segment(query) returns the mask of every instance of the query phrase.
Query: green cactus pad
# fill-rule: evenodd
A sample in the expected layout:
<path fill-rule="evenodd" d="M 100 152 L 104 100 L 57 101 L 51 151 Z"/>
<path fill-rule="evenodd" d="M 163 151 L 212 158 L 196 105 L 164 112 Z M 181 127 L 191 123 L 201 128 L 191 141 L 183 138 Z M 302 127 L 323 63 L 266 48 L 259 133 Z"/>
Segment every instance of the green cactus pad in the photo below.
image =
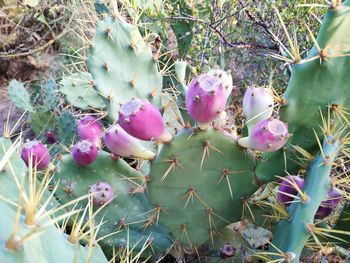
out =
<path fill-rule="evenodd" d="M 322 154 L 319 154 L 313 161 L 307 173 L 304 186 L 302 190 L 307 196 L 307 201 L 301 201 L 304 199 L 300 198 L 298 202 L 293 202 L 288 208 L 288 219 L 281 220 L 277 225 L 274 232 L 274 237 L 272 241 L 274 245 L 271 249 L 285 252 L 295 256 L 289 262 L 294 263 L 300 262 L 299 258 L 304 247 L 311 236 L 309 229 L 310 228 L 314 227 L 314 220 L 317 210 L 320 206 L 322 201 L 326 199 L 327 193 L 331 190 L 330 185 L 330 175 L 333 163 L 338 153 L 340 144 L 333 136 L 329 135 L 324 139 L 322 149 Z"/>
<path fill-rule="evenodd" d="M 113 201 L 104 208 L 96 217 L 96 223 L 102 219 L 107 222 L 100 229 L 99 236 L 104 236 L 119 229 L 123 231 L 102 240 L 100 243 L 106 253 L 111 255 L 113 247 L 117 249 L 126 245 L 128 230 L 129 228 L 129 242 L 130 248 L 139 242 L 135 248 L 139 251 L 149 236 L 152 241 L 151 246 L 155 252 L 164 252 L 172 243 L 168 232 L 159 224 L 154 223 L 148 226 L 148 221 L 155 213 L 149 203 L 144 192 L 145 188 L 143 186 L 145 179 L 144 175 L 131 167 L 122 159 L 112 160 L 107 152 L 100 151 L 97 159 L 92 165 L 84 167 L 78 167 L 75 163 L 71 155 L 64 155 L 57 166 L 57 172 L 54 179 L 56 183 L 60 180 L 57 192 L 60 202 L 65 203 L 72 199 L 85 195 L 89 192 L 89 187 L 98 182 L 104 182 L 108 183 L 112 186 L 116 196 Z"/>
<path fill-rule="evenodd" d="M 73 142 L 73 140 L 76 135 L 76 119 L 72 113 L 68 111 L 64 110 L 60 115 L 58 119 L 58 123 L 57 127 L 59 128 L 58 133 L 59 139 L 63 144 L 67 145 L 71 145 Z"/>
<path fill-rule="evenodd" d="M 0 251 L 0 262 L 15 263 L 27 262 L 31 259 L 35 259 L 35 262 L 49 263 L 72 262 L 82 263 L 87 262 L 88 256 L 88 249 L 78 244 L 74 245 L 70 244 L 64 234 L 57 229 L 54 224 L 45 229 L 38 235 L 33 235 L 36 237 L 30 238 L 24 242 L 22 247 L 18 250 L 9 250 L 5 248 L 4 243 L 6 242 L 13 232 L 16 215 L 16 211 L 0 201 L 0 209 L 4 215 L 0 217 L 0 240 L 1 244 Z M 90 262 L 108 262 L 101 249 L 98 245 L 92 248 L 90 258 Z M 33 231 L 33 227 L 29 227 L 23 222 L 21 217 L 19 224 L 19 231 L 16 236 L 20 238 Z"/>
<path fill-rule="evenodd" d="M 143 39 L 136 25 L 129 24 L 120 17 L 108 17 L 98 23 L 92 46 L 90 50 L 88 61 L 88 67 L 94 79 L 96 89 L 105 99 L 110 117 L 114 120 L 118 119 L 118 114 L 119 106 L 134 97 L 147 99 L 159 108 L 161 107 L 161 99 L 162 77 L 157 67 L 157 62 L 153 58 L 151 48 Z"/>
<path fill-rule="evenodd" d="M 11 100 L 16 106 L 17 107 L 22 109 L 31 112 L 33 111 L 33 107 L 31 106 L 29 93 L 28 92 L 24 87 L 22 83 L 17 81 L 18 80 L 12 80 L 9 85 L 8 90 L 8 95 Z"/>
<path fill-rule="evenodd" d="M 20 183 L 21 179 L 20 180 L 21 176 L 25 176 L 27 172 L 27 168 L 23 160 L 19 156 L 16 151 L 11 155 L 9 156 L 8 160 L 5 165 L 0 172 L 0 195 L 13 202 L 17 202 L 18 198 L 18 193 L 19 193 L 17 185 L 16 186 L 14 176 Z M 11 140 L 3 138 L 0 138 L 0 161 L 6 159 L 5 154 L 7 155 L 10 149 L 12 144 Z"/>
<path fill-rule="evenodd" d="M 308 62 L 302 61 L 294 65 L 291 78 L 284 96 L 287 102 L 286 106 L 281 108 L 280 113 L 282 120 L 288 123 L 289 127 L 289 131 L 292 135 L 288 142 L 286 156 L 288 170 L 290 173 L 296 171 L 298 167 L 292 158 L 294 154 L 291 145 L 296 145 L 305 149 L 311 153 L 317 152 L 318 148 L 316 138 L 312 129 L 319 131 L 319 126 L 321 122 L 320 110 L 322 110 L 324 116 L 327 116 L 327 109 L 332 103 L 348 108 L 350 104 L 349 88 L 350 76 L 348 73 L 350 66 L 350 43 L 348 39 L 348 33 L 350 29 L 350 13 L 349 11 L 350 1 L 345 1 L 342 6 L 329 10 L 323 22 L 319 33 L 317 37 L 317 41 L 320 48 L 325 50 L 325 59 L 321 60 L 318 58 Z M 270 181 L 276 179 L 275 175 L 283 176 L 286 169 L 283 152 L 280 150 L 270 154 L 264 154 L 264 161 L 259 163 L 256 170 L 258 178 L 264 181 Z M 318 56 L 320 52 L 314 46 L 305 60 Z"/>
<path fill-rule="evenodd" d="M 42 135 L 46 131 L 50 131 L 55 130 L 57 123 L 57 119 L 56 115 L 52 112 L 50 111 L 40 110 L 31 114 L 30 120 L 30 124 L 33 131 L 37 136 Z"/>
<path fill-rule="evenodd" d="M 96 108 L 105 108 L 105 104 L 102 98 L 94 88 L 94 82 L 90 73 L 86 72 L 78 72 L 80 73 L 75 73 L 65 78 L 60 82 L 61 86 L 60 90 L 66 97 L 67 101 L 76 107 L 85 110 L 89 109 L 89 107 Z"/>
<path fill-rule="evenodd" d="M 59 104 L 59 100 L 56 81 L 53 79 L 48 79 L 42 87 L 42 95 L 44 102 L 44 108 L 48 110 L 52 110 Z"/>
<path fill-rule="evenodd" d="M 151 177 L 148 187 L 150 199 L 153 204 L 161 207 L 160 220 L 174 235 L 186 244 L 197 246 L 210 239 L 221 231 L 219 229 L 232 222 L 239 220 L 242 214 L 241 198 L 251 195 L 257 188 L 254 175 L 254 162 L 236 143 L 232 138 L 214 129 L 194 132 L 190 129 L 183 129 L 170 144 L 163 145 L 159 155 L 152 163 L 150 173 Z M 201 159 L 204 163 L 201 168 Z"/>

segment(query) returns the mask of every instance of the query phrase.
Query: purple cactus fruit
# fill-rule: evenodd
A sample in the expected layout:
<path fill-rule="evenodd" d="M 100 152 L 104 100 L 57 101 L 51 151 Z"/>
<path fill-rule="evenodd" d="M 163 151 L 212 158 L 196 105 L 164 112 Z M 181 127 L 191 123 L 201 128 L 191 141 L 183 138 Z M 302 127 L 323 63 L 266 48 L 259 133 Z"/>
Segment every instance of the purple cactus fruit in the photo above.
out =
<path fill-rule="evenodd" d="M 102 128 L 101 123 L 94 117 L 90 115 L 88 115 L 78 121 L 77 126 L 77 132 L 80 139 L 81 140 L 88 140 L 92 142 L 96 147 L 99 147 L 101 142 Z"/>
<path fill-rule="evenodd" d="M 172 140 L 172 136 L 165 128 L 162 117 L 160 113 L 157 108 L 148 101 L 144 99 L 133 98 L 133 99 L 122 105 L 120 109 L 119 116 L 119 123 L 122 128 L 128 133 L 138 139 L 143 140 L 154 140 L 164 142 L 168 142 Z"/>
<path fill-rule="evenodd" d="M 24 144 L 21 153 L 21 157 L 25 162 L 28 167 L 31 160 L 31 164 L 33 168 L 36 166 L 38 170 L 42 170 L 47 168 L 49 165 L 51 160 L 49 152 L 46 146 L 39 141 L 35 140 L 31 141 L 29 141 Z"/>
<path fill-rule="evenodd" d="M 274 99 L 272 95 L 272 91 L 270 89 L 262 88 L 248 88 L 244 94 L 243 103 L 243 113 L 245 117 L 246 123 L 249 133 L 250 133 L 254 126 L 262 120 L 270 118 L 273 112 Z"/>
<path fill-rule="evenodd" d="M 260 121 L 255 127 L 254 127 L 252 131 L 249 135 L 249 143 L 250 147 L 247 148 L 252 148 L 264 152 L 272 152 L 277 150 L 283 147 L 286 143 L 289 137 L 288 128 L 286 124 L 279 120 L 271 118 Z"/>
<path fill-rule="evenodd" d="M 205 74 L 201 74 L 192 80 L 189 86 L 186 98 L 186 107 L 189 114 L 193 119 L 197 122 L 200 129 L 204 130 L 208 128 L 211 122 L 215 120 L 225 108 L 226 103 L 227 99 L 227 92 L 222 83 L 219 77 L 213 75 Z"/>
<path fill-rule="evenodd" d="M 79 166 L 83 166 L 88 165 L 92 163 L 96 160 L 98 153 L 97 147 L 91 141 L 85 140 L 81 140 L 74 145 L 72 152 L 73 157 L 75 161 Z"/>
<path fill-rule="evenodd" d="M 90 187 L 89 193 L 93 195 L 93 204 L 99 207 L 107 203 L 110 203 L 113 199 L 115 196 L 115 194 L 111 185 L 105 182 L 100 182 L 96 183 Z"/>
<path fill-rule="evenodd" d="M 54 144 L 56 141 L 56 136 L 55 132 L 51 131 L 47 131 L 45 132 L 46 142 L 49 144 Z"/>
<path fill-rule="evenodd" d="M 330 215 L 332 212 L 339 204 L 342 199 L 342 198 L 341 194 L 337 191 L 336 190 L 332 190 L 328 192 L 328 198 L 324 201 L 322 201 L 320 206 L 316 212 L 315 219 L 322 219 Z"/>
<path fill-rule="evenodd" d="M 104 143 L 111 152 L 115 155 L 124 157 L 139 158 L 144 159 L 151 160 L 155 158 L 155 153 L 147 149 L 141 145 L 140 141 L 126 132 L 119 124 L 115 124 L 106 130 L 103 135 L 103 139 Z"/>
<path fill-rule="evenodd" d="M 236 250 L 233 245 L 229 244 L 231 243 L 226 243 L 223 248 L 220 249 L 220 257 L 224 259 L 229 258 L 234 256 Z"/>
<path fill-rule="evenodd" d="M 294 183 L 302 190 L 304 186 L 304 179 L 301 178 L 296 176 L 287 176 L 281 180 L 278 188 L 277 199 L 285 205 L 286 207 L 289 206 L 294 199 L 294 196 L 296 196 L 298 192 L 296 188 L 294 187 Z"/>

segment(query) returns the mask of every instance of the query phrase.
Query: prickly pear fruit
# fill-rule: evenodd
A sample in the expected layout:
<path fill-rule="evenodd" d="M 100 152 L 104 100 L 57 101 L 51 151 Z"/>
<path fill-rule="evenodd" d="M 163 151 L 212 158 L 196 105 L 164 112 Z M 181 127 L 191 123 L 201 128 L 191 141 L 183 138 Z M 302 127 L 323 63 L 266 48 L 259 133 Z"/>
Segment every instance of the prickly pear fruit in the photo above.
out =
<path fill-rule="evenodd" d="M 54 131 L 46 131 L 45 134 L 46 142 L 49 144 L 54 144 L 56 141 L 56 135 Z"/>
<path fill-rule="evenodd" d="M 212 75 L 218 77 L 221 81 L 223 86 L 226 90 L 227 95 L 228 97 L 231 93 L 233 88 L 233 84 L 231 72 L 230 71 L 226 71 L 219 69 L 210 69 L 207 74 Z"/>
<path fill-rule="evenodd" d="M 81 140 L 87 140 L 92 142 L 96 147 L 100 146 L 102 131 L 102 127 L 100 122 L 94 117 L 90 115 L 88 115 L 78 121 L 77 126 L 77 132 L 80 139 Z"/>
<path fill-rule="evenodd" d="M 229 244 L 231 243 L 227 243 L 223 246 L 224 247 L 220 249 L 220 257 L 224 259 L 229 258 L 234 256 L 236 250 L 233 245 Z"/>
<path fill-rule="evenodd" d="M 288 176 L 284 178 L 283 178 L 280 183 L 278 188 L 277 199 L 285 205 L 286 207 L 289 206 L 294 199 L 298 192 L 298 191 L 296 187 L 297 184 L 298 188 L 302 190 L 304 186 L 304 179 L 301 178 L 297 176 Z"/>
<path fill-rule="evenodd" d="M 81 140 L 74 145 L 72 152 L 73 157 L 75 161 L 78 165 L 83 166 L 88 165 L 92 163 L 96 160 L 98 153 L 97 146 L 96 148 L 95 144 L 90 141 L 86 140 Z"/>
<path fill-rule="evenodd" d="M 272 91 L 269 89 L 258 87 L 254 88 L 248 88 L 244 94 L 243 103 L 243 113 L 245 117 L 246 123 L 249 133 L 250 133 L 254 126 L 262 120 L 266 119 L 271 117 L 273 111 L 274 99 L 272 95 Z"/>
<path fill-rule="evenodd" d="M 193 119 L 197 122 L 200 129 L 204 130 L 208 128 L 211 122 L 215 120 L 225 108 L 226 103 L 227 99 L 227 92 L 222 83 L 219 77 L 207 74 L 201 74 L 192 80 L 189 86 L 186 98 L 186 107 L 189 114 Z"/>
<path fill-rule="evenodd" d="M 154 140 L 164 142 L 168 142 L 172 139 L 172 135 L 166 130 L 163 121 L 163 119 L 158 109 L 147 100 L 143 99 L 134 98 L 129 101 L 121 106 L 119 114 L 119 123 L 122 128 L 128 133 L 136 138 L 143 140 Z"/>
<path fill-rule="evenodd" d="M 29 141 L 24 144 L 21 153 L 21 157 L 29 167 L 29 162 L 31 161 L 32 168 L 36 166 L 38 170 L 42 170 L 48 167 L 50 163 L 51 160 L 49 152 L 46 146 L 39 141 L 35 140 L 31 141 Z"/>
<path fill-rule="evenodd" d="M 271 118 L 260 121 L 256 126 L 255 126 L 251 132 L 248 137 L 242 138 L 238 141 L 238 144 L 245 148 L 249 148 L 257 150 L 264 152 L 272 152 L 277 150 L 281 148 L 285 145 L 287 141 L 289 136 L 287 124 L 286 124 L 279 120 Z"/>
<path fill-rule="evenodd" d="M 89 193 L 93 195 L 93 204 L 99 207 L 107 203 L 110 203 L 113 199 L 115 196 L 115 194 L 111 185 L 105 182 L 98 182 L 96 183 L 90 187 Z"/>
<path fill-rule="evenodd" d="M 341 194 L 337 191 L 336 190 L 332 190 L 328 192 L 328 198 L 324 201 L 322 201 L 320 206 L 316 212 L 315 219 L 322 219 L 326 217 L 331 214 L 331 213 L 338 205 L 342 199 L 342 198 Z"/>
<path fill-rule="evenodd" d="M 155 153 L 147 149 L 141 145 L 140 141 L 129 134 L 118 124 L 115 124 L 107 129 L 103 134 L 103 139 L 104 143 L 111 152 L 115 155 L 124 157 L 139 158 L 144 159 L 151 160 L 155 158 Z"/>

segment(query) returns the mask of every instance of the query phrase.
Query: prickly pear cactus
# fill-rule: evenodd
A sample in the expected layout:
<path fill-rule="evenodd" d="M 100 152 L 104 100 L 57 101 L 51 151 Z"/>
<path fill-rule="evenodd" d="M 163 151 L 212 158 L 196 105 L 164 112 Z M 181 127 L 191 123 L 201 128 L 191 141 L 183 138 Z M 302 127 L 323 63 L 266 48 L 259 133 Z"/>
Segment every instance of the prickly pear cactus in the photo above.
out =
<path fill-rule="evenodd" d="M 65 234 L 56 228 L 54 221 L 59 217 L 64 218 L 65 216 L 59 208 L 60 204 L 52 197 L 50 192 L 45 188 L 41 188 L 40 182 L 35 183 L 37 179 L 35 170 L 29 171 L 17 153 L 19 144 L 17 140 L 13 145 L 9 139 L 0 138 L 0 191 L 1 195 L 0 202 L 0 210 L 3 214 L 0 219 L 0 238 L 2 245 L 0 249 L 0 261 L 12 263 L 17 262 L 26 262 L 33 257 L 39 262 L 62 262 L 62 260 L 69 262 L 85 262 L 89 260 L 100 262 L 108 262 L 98 244 L 93 247 L 84 247 L 79 244 L 73 245 L 68 242 Z M 22 204 L 25 195 L 31 204 L 40 200 L 41 210 L 40 214 L 38 206 L 35 212 L 37 216 L 47 213 L 51 213 L 51 218 L 45 216 L 34 225 L 29 225 L 27 220 L 28 216 L 28 204 Z M 40 198 L 35 200 L 32 198 Z"/>
<path fill-rule="evenodd" d="M 183 242 L 189 245 L 198 246 L 206 240 L 210 240 L 215 236 L 220 234 L 220 228 L 230 223 L 240 219 L 242 210 L 241 198 L 252 194 L 257 188 L 254 173 L 254 161 L 236 143 L 233 138 L 223 132 L 210 128 L 207 132 L 194 129 L 184 129 L 177 134 L 171 143 L 163 146 L 157 158 L 152 162 L 150 173 L 151 177 L 148 186 L 149 197 L 153 205 L 160 208 L 159 221 L 170 229 L 172 233 Z"/>
<path fill-rule="evenodd" d="M 65 95 L 69 103 L 76 107 L 86 110 L 90 107 L 95 108 L 106 108 L 102 98 L 94 88 L 94 82 L 90 73 L 86 72 L 79 72 L 66 77 L 62 80 L 60 84 L 61 86 L 60 91 Z"/>
<path fill-rule="evenodd" d="M 17 224 L 16 219 L 16 211 L 0 201 L 0 210 L 7 216 L 2 216 L 0 219 L 0 229 L 1 241 L 6 243 L 0 248 L 0 258 L 2 262 L 14 263 L 17 262 L 28 262 L 28 259 L 34 259 L 38 262 L 79 262 L 83 263 L 88 261 L 93 262 L 108 262 L 99 245 L 92 247 L 90 251 L 79 244 L 73 245 L 68 242 L 65 235 L 61 232 L 53 225 L 45 228 L 47 229 L 34 228 L 25 224 L 22 217 Z M 19 230 L 16 236 L 12 237 L 16 223 Z"/>
<path fill-rule="evenodd" d="M 59 103 L 59 97 L 57 96 L 58 94 L 57 85 L 54 79 L 48 79 L 44 84 L 41 89 L 43 104 L 44 104 L 43 107 L 48 110 L 53 110 Z"/>
<path fill-rule="evenodd" d="M 150 46 L 144 41 L 136 25 L 129 24 L 118 14 L 114 17 L 108 17 L 98 23 L 92 46 L 90 50 L 88 61 L 88 67 L 94 79 L 96 90 L 103 96 L 106 103 L 110 118 L 114 120 L 118 119 L 119 104 L 122 104 L 134 97 L 147 99 L 159 108 L 161 107 L 161 98 L 162 76 L 158 69 L 157 61 L 153 56 Z"/>
<path fill-rule="evenodd" d="M 330 190 L 330 174 L 333 162 L 337 155 L 340 148 L 339 138 L 329 135 L 324 140 L 321 154 L 314 159 L 307 174 L 304 186 L 298 196 L 298 201 L 291 204 L 287 211 L 289 216 L 288 220 L 281 220 L 277 225 L 272 242 L 278 251 L 283 251 L 284 255 L 279 255 L 275 257 L 285 257 L 288 262 L 299 262 L 300 255 L 310 236 L 320 233 L 317 229 L 319 227 L 314 222 L 315 215 L 320 206 L 322 201 L 326 199 L 327 194 Z"/>
<path fill-rule="evenodd" d="M 76 164 L 71 155 L 64 155 L 57 165 L 57 171 L 54 179 L 55 183 L 59 183 L 57 194 L 61 203 L 66 203 L 75 198 L 80 197 L 89 193 L 90 187 L 99 182 L 104 182 L 110 184 L 116 196 L 95 218 L 98 223 L 101 220 L 105 222 L 101 227 L 98 236 L 101 237 L 116 232 L 114 234 L 100 241 L 100 243 L 104 250 L 108 255 L 112 255 L 113 247 L 116 248 L 136 245 L 137 250 L 141 249 L 148 237 L 151 243 L 149 252 L 153 250 L 155 253 L 164 252 L 170 247 L 173 241 L 169 232 L 158 222 L 159 212 L 156 208 L 152 207 L 146 197 L 144 184 L 146 179 L 144 175 L 131 167 L 123 159 L 111 160 L 111 155 L 101 150 L 95 162 L 88 166 L 80 167 Z M 127 244 L 128 234 L 130 244 Z"/>
<path fill-rule="evenodd" d="M 9 97 L 14 103 L 16 106 L 24 110 L 28 110 L 29 112 L 33 111 L 32 105 L 31 105 L 30 101 L 30 97 L 28 91 L 24 88 L 23 84 L 15 80 L 12 80 L 9 85 L 8 89 L 8 93 Z"/>
<path fill-rule="evenodd" d="M 59 130 L 58 135 L 60 139 L 61 142 L 67 145 L 69 145 L 72 143 L 73 139 L 76 135 L 76 119 L 72 113 L 66 110 L 64 110 L 60 115 L 58 118 L 57 123 L 57 127 L 59 127 Z"/>
<path fill-rule="evenodd" d="M 270 181 L 274 179 L 274 175 L 281 175 L 285 169 L 283 151 L 286 151 L 287 168 L 290 172 L 294 171 L 298 168 L 292 160 L 293 153 L 293 149 L 292 145 L 296 145 L 310 152 L 315 152 L 318 148 L 313 129 L 319 131 L 318 127 L 322 121 L 320 114 L 320 109 L 326 117 L 328 107 L 336 112 L 343 113 L 342 121 L 348 122 L 346 115 L 348 105 L 350 105 L 350 96 L 343 96 L 348 93 L 349 74 L 347 73 L 350 66 L 350 57 L 347 55 L 350 49 L 350 45 L 347 38 L 345 37 L 350 27 L 350 17 L 349 12 L 350 0 L 343 3 L 335 3 L 329 10 L 323 21 L 320 31 L 317 36 L 317 45 L 315 45 L 306 58 L 294 64 L 291 78 L 284 96 L 285 100 L 285 105 L 281 107 L 280 114 L 282 120 L 288 123 L 289 131 L 293 134 L 285 148 L 270 154 L 265 154 L 263 158 L 266 161 L 258 163 L 256 171 L 259 178 L 264 181 Z"/>

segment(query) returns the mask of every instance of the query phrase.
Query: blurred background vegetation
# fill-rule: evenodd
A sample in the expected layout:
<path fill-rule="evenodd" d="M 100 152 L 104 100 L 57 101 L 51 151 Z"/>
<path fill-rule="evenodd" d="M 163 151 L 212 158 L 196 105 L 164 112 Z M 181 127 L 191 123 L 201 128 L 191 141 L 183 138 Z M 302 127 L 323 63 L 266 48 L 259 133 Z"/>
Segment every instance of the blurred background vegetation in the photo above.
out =
<path fill-rule="evenodd" d="M 7 88 L 10 81 L 16 79 L 22 82 L 39 104 L 46 104 L 40 93 L 48 79 L 59 81 L 64 75 L 84 68 L 86 51 L 91 42 L 96 21 L 112 10 L 118 10 L 131 21 L 138 24 L 145 37 L 153 46 L 155 53 L 161 57 L 164 68 L 170 68 L 175 60 L 184 58 L 190 65 L 192 75 L 214 67 L 219 67 L 231 70 L 236 94 L 240 96 L 247 86 L 258 85 L 271 85 L 277 90 L 283 90 L 286 86 L 291 70 L 290 63 L 276 59 L 275 56 L 289 56 L 284 47 L 289 48 L 290 44 L 285 30 L 289 32 L 291 38 L 296 39 L 303 57 L 313 44 L 307 29 L 307 25 L 315 35 L 318 29 L 323 15 L 327 10 L 327 4 L 319 1 L 305 1 L 265 0 L 261 1 L 247 0 L 194 0 L 190 1 L 180 0 L 70 0 L 66 1 L 44 0 L 0 0 L 0 112 L 0 122 L 4 122 L 7 116 L 8 109 L 12 104 L 7 98 Z M 63 110 L 65 106 L 64 101 L 57 92 L 57 96 L 60 100 L 56 109 Z M 17 119 L 21 113 L 16 108 L 11 114 L 13 120 Z M 172 71 L 169 69 L 169 81 L 165 81 L 163 85 L 172 85 Z"/>

